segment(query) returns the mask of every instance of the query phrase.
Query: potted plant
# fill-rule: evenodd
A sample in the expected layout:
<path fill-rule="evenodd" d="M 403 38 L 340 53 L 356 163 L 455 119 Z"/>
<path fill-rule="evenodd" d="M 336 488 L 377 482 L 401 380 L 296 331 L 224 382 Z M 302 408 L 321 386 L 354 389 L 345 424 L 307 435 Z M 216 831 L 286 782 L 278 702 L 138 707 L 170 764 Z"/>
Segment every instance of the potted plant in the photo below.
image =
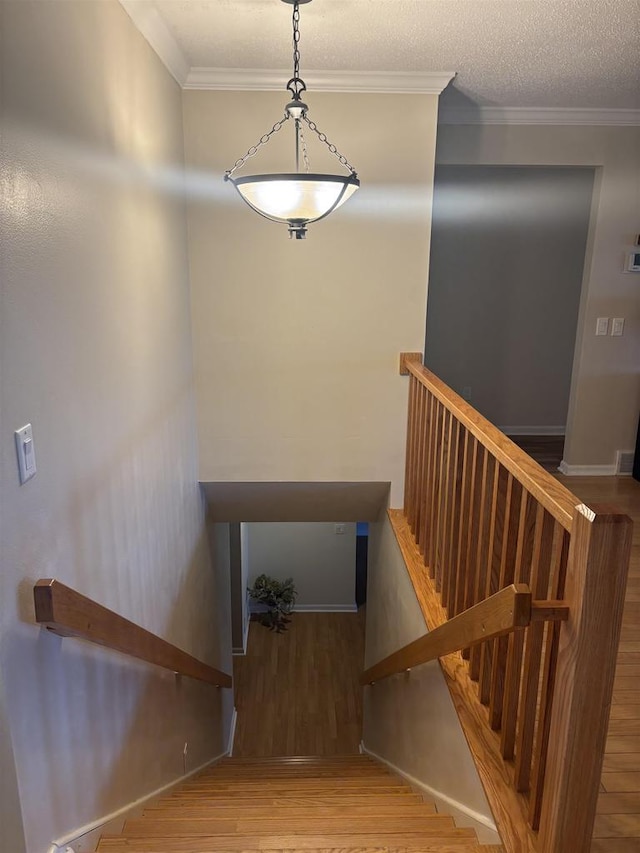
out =
<path fill-rule="evenodd" d="M 287 618 L 293 609 L 297 593 L 292 577 L 281 581 L 264 574 L 257 577 L 252 587 L 248 587 L 248 592 L 252 599 L 268 608 L 267 613 L 263 614 L 261 622 L 272 630 L 280 633 L 286 630 L 286 626 L 291 620 Z"/>

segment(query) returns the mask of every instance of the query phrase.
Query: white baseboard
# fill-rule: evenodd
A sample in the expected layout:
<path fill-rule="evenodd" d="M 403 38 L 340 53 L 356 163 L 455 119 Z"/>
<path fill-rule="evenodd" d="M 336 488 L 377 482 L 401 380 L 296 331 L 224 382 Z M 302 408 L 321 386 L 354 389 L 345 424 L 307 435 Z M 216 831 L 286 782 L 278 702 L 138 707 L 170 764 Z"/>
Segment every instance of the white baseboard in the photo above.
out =
<path fill-rule="evenodd" d="M 228 744 L 227 749 L 227 755 L 232 757 L 234 743 L 237 720 L 237 710 L 234 706 L 231 722 Z"/>
<path fill-rule="evenodd" d="M 566 425 L 546 426 L 526 426 L 498 426 L 498 429 L 509 436 L 561 436 L 565 435 L 566 429 Z"/>
<path fill-rule="evenodd" d="M 480 843 L 498 845 L 502 843 L 494 821 L 488 817 L 474 810 L 426 784 L 369 749 L 361 741 L 360 748 L 361 752 L 368 755 L 387 766 L 395 773 L 406 779 L 408 783 L 422 792 L 430 799 L 434 801 L 440 810 L 449 812 L 459 825 L 471 825 L 476 831 Z"/>
<path fill-rule="evenodd" d="M 74 830 L 65 836 L 53 842 L 47 853 L 65 853 L 66 847 L 71 847 L 75 853 L 92 853 L 97 847 L 101 833 L 120 833 L 125 820 L 135 816 L 151 801 L 169 793 L 190 778 L 226 757 L 226 752 L 205 762 L 190 772 L 138 799 L 127 804 L 116 810 Z"/>
<path fill-rule="evenodd" d="M 248 611 L 248 614 L 244 628 L 243 639 L 243 643 L 242 647 L 232 647 L 232 655 L 237 656 L 242 656 L 246 655 L 247 651 L 249 630 L 250 624 L 250 611 Z"/>
<path fill-rule="evenodd" d="M 570 465 L 562 460 L 558 470 L 563 474 L 570 476 L 613 476 L 617 474 L 616 465 Z"/>
<path fill-rule="evenodd" d="M 357 612 L 358 608 L 355 602 L 351 604 L 296 604 L 292 612 Z M 263 605 L 252 605 L 250 610 L 251 614 L 267 613 L 268 608 Z"/>

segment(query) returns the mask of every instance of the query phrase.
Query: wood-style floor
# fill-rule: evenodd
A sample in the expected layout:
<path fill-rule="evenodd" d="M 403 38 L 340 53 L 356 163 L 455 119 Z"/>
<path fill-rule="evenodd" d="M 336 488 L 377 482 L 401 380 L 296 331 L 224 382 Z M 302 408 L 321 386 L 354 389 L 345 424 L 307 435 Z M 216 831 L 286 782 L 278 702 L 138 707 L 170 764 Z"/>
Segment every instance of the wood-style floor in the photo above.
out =
<path fill-rule="evenodd" d="M 613 698 L 592 849 L 593 853 L 640 853 L 640 483 L 629 477 L 566 477 L 558 475 L 559 479 L 575 494 L 587 504 L 600 502 L 614 505 L 633 519 L 634 529 L 631 560 Z"/>
<path fill-rule="evenodd" d="M 362 727 L 362 689 L 358 682 L 364 659 L 364 620 L 361 613 L 294 613 L 288 630 L 280 635 L 253 621 L 250 625 L 247 655 L 234 657 L 235 704 L 238 714 L 233 753 L 234 757 L 305 755 L 328 756 L 358 753 Z"/>
<path fill-rule="evenodd" d="M 538 462 L 545 470 L 551 473 L 556 474 L 563 457 L 565 439 L 565 435 L 555 436 L 524 436 L 511 436 L 512 441 Z"/>

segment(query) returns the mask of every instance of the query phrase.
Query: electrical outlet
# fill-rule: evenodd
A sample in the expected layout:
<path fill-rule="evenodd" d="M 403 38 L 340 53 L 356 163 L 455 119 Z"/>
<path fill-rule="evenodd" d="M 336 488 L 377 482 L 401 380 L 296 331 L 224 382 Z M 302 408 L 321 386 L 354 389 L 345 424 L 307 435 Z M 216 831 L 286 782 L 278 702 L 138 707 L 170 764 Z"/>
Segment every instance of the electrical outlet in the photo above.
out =
<path fill-rule="evenodd" d="M 344 535 L 345 533 L 346 528 L 344 523 L 336 523 L 335 526 L 335 534 L 338 535 Z"/>

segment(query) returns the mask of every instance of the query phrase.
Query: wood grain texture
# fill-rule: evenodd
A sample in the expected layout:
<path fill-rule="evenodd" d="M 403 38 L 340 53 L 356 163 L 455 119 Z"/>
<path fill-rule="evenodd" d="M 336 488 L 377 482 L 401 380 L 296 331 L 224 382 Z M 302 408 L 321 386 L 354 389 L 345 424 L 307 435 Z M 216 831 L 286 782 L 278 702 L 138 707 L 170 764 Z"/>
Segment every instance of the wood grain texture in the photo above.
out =
<path fill-rule="evenodd" d="M 216 851 L 323 851 L 337 853 L 387 853 L 419 850 L 423 853 L 460 853 L 464 850 L 480 853 L 504 853 L 500 847 L 479 845 L 474 830 L 467 828 L 457 828 L 451 816 L 437 812 L 433 803 L 425 802 L 386 767 L 367 756 L 353 756 L 239 759 L 226 759 L 203 772 L 190 782 L 144 809 L 142 816 L 127 820 L 120 835 L 103 836 L 98 847 L 99 853 L 110 851 L 136 853 L 209 853 Z M 266 798 L 261 783 L 275 787 L 291 783 L 292 773 L 312 784 L 314 774 L 333 779 L 339 793 L 335 797 L 319 799 L 302 786 L 295 795 L 284 798 Z M 383 778 L 385 785 L 370 788 L 366 798 L 353 799 L 351 784 L 357 778 Z M 200 799 L 189 798 L 188 793 L 194 786 L 200 791 Z M 233 797 L 225 790 L 230 784 L 234 787 Z M 381 794 L 382 789 L 395 791 L 396 795 Z M 263 778 L 256 783 L 255 773 Z"/>
<path fill-rule="evenodd" d="M 488 727 L 487 711 L 479 701 L 476 688 L 470 676 L 469 669 L 459 653 L 453 653 L 439 659 L 461 725 L 470 748 L 500 835 L 507 850 L 522 853 L 541 853 L 537 845 L 537 836 L 528 825 L 528 800 L 514 790 L 512 769 L 502 759 L 499 736 Z M 402 511 L 390 509 L 388 514 L 427 626 L 432 631 L 447 621 L 447 615 L 431 580 L 422 569 L 422 560 Z"/>
<path fill-rule="evenodd" d="M 547 796 L 543 799 L 540 832 L 542 848 L 550 853 L 560 853 L 573 844 L 577 850 L 587 849 L 591 838 L 606 736 L 631 545 L 631 520 L 625 515 L 610 512 L 606 507 L 580 507 L 575 512 L 569 557 L 565 597 L 571 608 L 570 620 L 561 626 L 557 674 L 557 693 L 552 712 L 550 738 L 553 748 L 550 752 L 547 771 Z"/>
<path fill-rule="evenodd" d="M 362 690 L 359 683 L 364 661 L 364 612 L 358 613 L 294 613 L 288 631 L 282 634 L 271 632 L 257 622 L 250 622 L 247 655 L 234 657 L 235 699 L 238 714 L 233 756 L 248 757 L 316 754 L 320 756 L 358 753 L 362 730 Z"/>
<path fill-rule="evenodd" d="M 559 523 L 571 532 L 574 508 L 581 502 L 572 493 L 553 476 L 547 472 L 513 442 L 422 364 L 413 362 L 407 364 L 409 372 L 427 387 L 431 393 L 451 411 L 459 422 L 486 447 L 489 451 Z"/>
<path fill-rule="evenodd" d="M 361 684 L 366 685 L 462 649 L 504 634 L 529 623 L 531 608 L 531 595 L 528 587 L 511 585 L 400 649 L 364 672 L 359 680 Z"/>
<path fill-rule="evenodd" d="M 34 596 L 36 621 L 52 632 L 64 637 L 77 637 L 215 686 L 228 688 L 232 686 L 232 677 L 202 662 L 159 637 L 68 587 L 55 579 L 41 579 L 34 585 Z"/>
<path fill-rule="evenodd" d="M 419 352 L 401 352 L 399 356 L 399 375 L 409 375 L 409 363 L 414 363 L 421 364 L 423 359 L 423 353 Z"/>

